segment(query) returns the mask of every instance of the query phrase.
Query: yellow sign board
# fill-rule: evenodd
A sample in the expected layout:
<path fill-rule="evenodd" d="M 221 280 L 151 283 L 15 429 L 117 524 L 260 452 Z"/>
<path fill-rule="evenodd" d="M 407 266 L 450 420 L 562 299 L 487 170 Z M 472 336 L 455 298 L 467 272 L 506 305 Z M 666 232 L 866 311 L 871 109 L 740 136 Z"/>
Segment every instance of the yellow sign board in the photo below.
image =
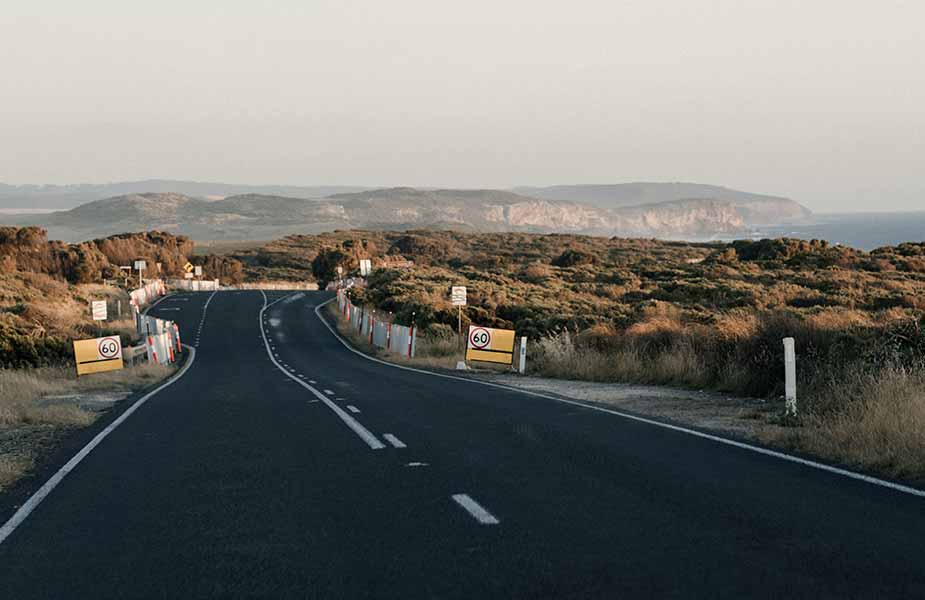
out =
<path fill-rule="evenodd" d="M 93 373 L 123 369 L 122 345 L 119 336 L 106 337 L 84 340 L 77 340 L 73 342 L 76 366 L 78 376 Z"/>
<path fill-rule="evenodd" d="M 184 270 L 188 273 L 192 273 L 194 269 L 194 266 L 189 262 L 187 262 L 184 266 Z"/>
<path fill-rule="evenodd" d="M 469 327 L 466 355 L 466 361 L 477 361 L 507 364 L 513 364 L 513 356 L 515 336 L 515 331 L 474 326 Z"/>

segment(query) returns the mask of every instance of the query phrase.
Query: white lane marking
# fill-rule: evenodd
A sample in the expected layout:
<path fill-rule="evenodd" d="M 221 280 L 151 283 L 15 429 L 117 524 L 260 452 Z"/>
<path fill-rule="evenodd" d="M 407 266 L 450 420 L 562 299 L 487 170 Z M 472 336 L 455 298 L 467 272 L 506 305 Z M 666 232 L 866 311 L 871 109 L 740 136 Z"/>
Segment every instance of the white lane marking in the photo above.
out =
<path fill-rule="evenodd" d="M 429 464 L 425 462 L 409 462 L 404 466 L 413 468 L 418 467 L 424 467 L 429 466 Z"/>
<path fill-rule="evenodd" d="M 262 295 L 263 293 L 265 303 L 264 310 L 277 303 L 293 295 L 293 293 L 287 294 L 273 301 L 266 305 L 267 298 L 265 293 L 261 290 Z"/>
<path fill-rule="evenodd" d="M 455 494 L 451 498 L 463 508 L 480 523 L 486 525 L 491 525 L 498 524 L 499 520 L 485 509 L 467 494 Z"/>
<path fill-rule="evenodd" d="M 264 327 L 262 318 L 265 311 L 270 306 L 267 302 L 266 294 L 261 290 L 264 300 L 264 305 L 258 316 L 258 321 L 266 350 L 271 360 L 282 372 L 308 390 L 327 406 L 355 433 L 373 450 L 384 449 L 385 445 L 373 434 L 355 419 L 318 390 L 298 378 L 283 367 L 271 354 L 268 339 Z"/>
<path fill-rule="evenodd" d="M 355 414 L 360 414 L 361 412 L 356 406 L 352 405 L 347 405 L 347 409 L 351 412 Z"/>
<path fill-rule="evenodd" d="M 165 307 L 160 309 L 161 312 L 172 311 L 179 311 L 182 309 L 178 307 Z"/>
<path fill-rule="evenodd" d="M 404 443 L 394 435 L 390 433 L 386 433 L 381 436 L 395 448 L 405 448 L 408 446 Z"/>
<path fill-rule="evenodd" d="M 13 515 L 0 529 L 0 545 L 4 542 L 13 532 L 39 505 L 81 461 L 109 435 L 152 397 L 177 381 L 186 373 L 195 360 L 196 352 L 192 347 L 186 346 L 190 353 L 189 358 L 181 369 L 167 381 L 155 389 L 143 396 L 98 434 L 61 468 L 18 509 Z"/>
<path fill-rule="evenodd" d="M 620 417 L 626 419 L 678 432 L 797 464 L 918 497 L 925 498 L 925 490 L 915 488 L 800 457 L 703 432 L 663 422 L 573 400 L 508 386 L 502 384 L 429 371 L 407 366 L 395 364 L 370 356 L 352 347 L 327 321 L 320 313 L 320 309 L 336 299 L 336 296 L 318 305 L 315 309 L 316 316 L 344 347 L 355 354 L 365 359 L 398 369 L 490 387 L 516 393 L 542 398 Z"/>
<path fill-rule="evenodd" d="M 334 395 L 335 392 L 329 389 L 325 389 L 324 392 L 329 395 Z"/>
<path fill-rule="evenodd" d="M 299 374 L 298 377 L 302 379 L 305 379 L 306 376 L 301 374 Z"/>
<path fill-rule="evenodd" d="M 317 384 L 318 383 L 314 380 L 309 380 L 309 383 L 313 384 Z"/>

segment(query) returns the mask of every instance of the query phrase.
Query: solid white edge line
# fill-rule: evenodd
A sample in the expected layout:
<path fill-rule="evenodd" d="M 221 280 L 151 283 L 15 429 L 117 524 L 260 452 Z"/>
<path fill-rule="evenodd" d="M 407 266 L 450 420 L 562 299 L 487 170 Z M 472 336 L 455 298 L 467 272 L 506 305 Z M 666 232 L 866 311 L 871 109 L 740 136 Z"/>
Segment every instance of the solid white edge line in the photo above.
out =
<path fill-rule="evenodd" d="M 396 364 L 370 356 L 352 347 L 327 321 L 320 313 L 320 309 L 336 299 L 336 295 L 314 308 L 318 318 L 343 346 L 355 354 L 371 361 L 395 368 L 433 376 L 476 384 L 551 400 L 617 416 L 626 419 L 667 429 L 756 453 L 801 465 L 914 496 L 925 498 L 925 490 L 919 489 L 804 458 L 703 432 L 664 422 L 574 400 L 554 396 L 497 383 L 462 377 Z"/>
<path fill-rule="evenodd" d="M 177 381 L 187 372 L 195 360 L 196 352 L 194 348 L 184 344 L 190 353 L 190 357 L 181 369 L 167 381 L 143 396 L 98 434 L 61 468 L 18 509 L 14 514 L 0 529 L 0 545 L 4 542 L 13 532 L 39 505 L 84 458 L 95 448 L 113 431 L 126 420 L 152 397 Z"/>
<path fill-rule="evenodd" d="M 493 515 L 486 510 L 476 501 L 466 494 L 456 494 L 451 497 L 455 502 L 463 508 L 480 523 L 486 525 L 491 525 L 498 524 L 499 520 Z"/>
<path fill-rule="evenodd" d="M 260 311 L 258 318 L 260 329 L 268 355 L 277 368 L 288 377 L 302 386 L 313 394 L 327 406 L 355 433 L 373 450 L 383 449 L 387 446 L 355 419 L 333 402 L 325 395 L 284 368 L 280 364 L 272 355 L 263 325 L 263 313 L 272 304 L 267 304 L 267 296 L 261 289 L 260 291 L 264 298 L 264 306 Z"/>
<path fill-rule="evenodd" d="M 398 448 L 405 448 L 408 446 L 394 435 L 390 433 L 385 433 L 381 436 L 388 441 L 393 447 Z"/>

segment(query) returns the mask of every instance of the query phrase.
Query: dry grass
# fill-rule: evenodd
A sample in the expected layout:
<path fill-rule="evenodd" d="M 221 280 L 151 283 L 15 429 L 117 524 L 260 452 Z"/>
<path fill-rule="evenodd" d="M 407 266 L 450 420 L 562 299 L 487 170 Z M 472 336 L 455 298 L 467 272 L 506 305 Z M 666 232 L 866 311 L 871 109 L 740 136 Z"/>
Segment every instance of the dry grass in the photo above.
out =
<path fill-rule="evenodd" d="M 33 466 L 33 460 L 31 455 L 12 455 L 7 453 L 0 455 L 0 491 L 19 478 Z"/>
<path fill-rule="evenodd" d="M 803 421 L 803 426 L 789 431 L 780 441 L 795 448 L 839 462 L 921 482 L 925 481 L 925 374 L 901 369 L 887 369 L 874 374 L 861 374 L 831 386 L 815 400 L 820 406 L 839 406 L 834 410 L 827 410 L 808 415 Z"/>
<path fill-rule="evenodd" d="M 50 396 L 73 396 L 77 398 L 98 392 L 131 391 L 143 388 L 166 377 L 174 371 L 173 367 L 145 364 L 130 369 L 90 375 L 77 379 L 73 368 L 55 367 L 13 370 L 0 370 L 0 439 L 0 490 L 14 481 L 32 468 L 34 459 L 48 442 L 50 432 L 84 427 L 94 422 L 100 413 L 84 409 L 73 400 L 48 402 Z"/>
<path fill-rule="evenodd" d="M 142 388 L 165 377 L 174 370 L 170 367 L 159 365 L 145 364 L 131 368 L 77 378 L 72 368 L 56 367 L 16 370 L 0 370 L 0 428 L 26 424 L 49 424 L 59 426 L 84 426 L 94 421 L 95 415 L 76 406 L 61 405 L 43 406 L 38 403 L 40 399 L 51 395 L 84 394 L 102 391 L 129 391 Z"/>

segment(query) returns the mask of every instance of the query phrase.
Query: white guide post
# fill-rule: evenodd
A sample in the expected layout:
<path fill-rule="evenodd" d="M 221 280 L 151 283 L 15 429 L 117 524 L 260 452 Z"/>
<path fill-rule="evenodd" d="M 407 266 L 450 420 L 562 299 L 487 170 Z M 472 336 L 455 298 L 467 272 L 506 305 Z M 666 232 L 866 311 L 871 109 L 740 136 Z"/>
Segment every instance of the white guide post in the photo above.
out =
<path fill-rule="evenodd" d="M 786 414 L 790 416 L 796 416 L 797 412 L 796 371 L 795 340 L 791 336 L 783 340 L 785 359 L 785 388 Z"/>
<path fill-rule="evenodd" d="M 524 375 L 525 371 L 526 355 L 526 349 L 527 339 L 526 335 L 521 337 L 520 350 L 519 373 Z"/>

